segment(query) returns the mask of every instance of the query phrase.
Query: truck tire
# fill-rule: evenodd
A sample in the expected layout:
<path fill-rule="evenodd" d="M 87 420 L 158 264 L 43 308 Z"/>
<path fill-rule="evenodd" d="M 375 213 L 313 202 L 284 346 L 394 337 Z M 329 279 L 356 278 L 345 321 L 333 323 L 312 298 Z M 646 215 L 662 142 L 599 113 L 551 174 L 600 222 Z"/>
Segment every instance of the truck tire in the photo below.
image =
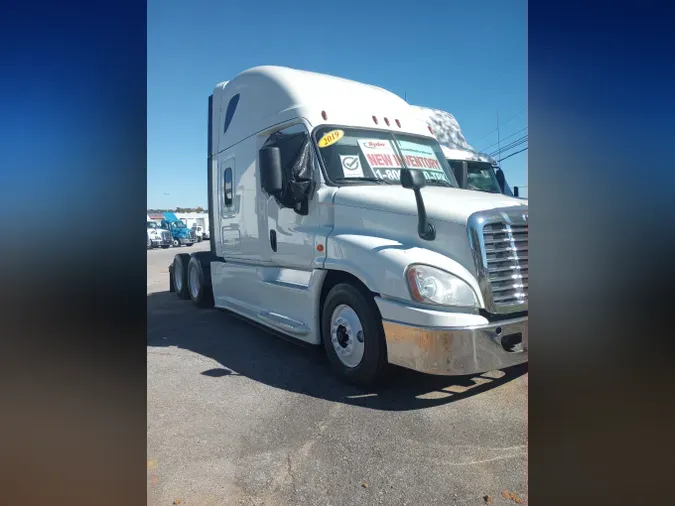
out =
<path fill-rule="evenodd" d="M 186 244 L 187 247 L 189 247 L 193 245 L 195 243 L 190 243 Z"/>
<path fill-rule="evenodd" d="M 172 269 L 172 280 L 174 289 L 179 299 L 188 300 L 190 297 L 187 285 L 187 275 L 189 259 L 189 254 L 177 254 L 174 258 Z"/>
<path fill-rule="evenodd" d="M 188 265 L 187 276 L 187 284 L 190 298 L 195 305 L 200 308 L 210 308 L 214 307 L 214 300 L 210 277 L 210 268 L 206 269 L 199 257 L 195 255 L 191 255 Z"/>
<path fill-rule="evenodd" d="M 162 245 L 162 247 L 161 245 L 162 249 L 167 249 L 171 246 L 169 245 Z"/>
<path fill-rule="evenodd" d="M 323 304 L 321 321 L 322 339 L 329 360 L 334 370 L 348 382 L 365 387 L 376 383 L 385 375 L 387 363 L 386 343 L 380 313 L 371 294 L 365 290 L 348 283 L 342 283 L 333 287 L 327 295 Z"/>
<path fill-rule="evenodd" d="M 181 245 L 180 240 L 178 239 L 172 238 L 172 246 L 175 247 L 180 247 Z"/>

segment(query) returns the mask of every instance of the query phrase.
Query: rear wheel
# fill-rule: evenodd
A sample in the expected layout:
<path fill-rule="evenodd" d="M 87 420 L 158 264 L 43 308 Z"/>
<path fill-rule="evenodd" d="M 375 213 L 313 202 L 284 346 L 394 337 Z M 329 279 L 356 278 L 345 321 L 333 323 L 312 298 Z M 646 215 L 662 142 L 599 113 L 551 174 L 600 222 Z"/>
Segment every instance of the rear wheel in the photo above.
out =
<path fill-rule="evenodd" d="M 197 256 L 191 256 L 189 261 L 187 279 L 188 283 L 189 297 L 196 306 L 202 308 L 210 308 L 214 306 L 214 302 L 213 293 L 210 280 L 210 268 L 206 268 Z"/>
<path fill-rule="evenodd" d="M 186 300 L 190 298 L 190 297 L 187 285 L 187 275 L 189 259 L 189 254 L 179 254 L 175 256 L 172 268 L 172 278 L 174 290 L 180 299 Z"/>
<path fill-rule="evenodd" d="M 379 311 L 371 294 L 364 289 L 358 288 L 348 283 L 341 283 L 332 288 L 326 297 L 322 310 L 322 339 L 330 362 L 335 371 L 348 381 L 363 386 L 372 385 L 382 378 L 386 370 L 387 360 L 385 339 Z"/>

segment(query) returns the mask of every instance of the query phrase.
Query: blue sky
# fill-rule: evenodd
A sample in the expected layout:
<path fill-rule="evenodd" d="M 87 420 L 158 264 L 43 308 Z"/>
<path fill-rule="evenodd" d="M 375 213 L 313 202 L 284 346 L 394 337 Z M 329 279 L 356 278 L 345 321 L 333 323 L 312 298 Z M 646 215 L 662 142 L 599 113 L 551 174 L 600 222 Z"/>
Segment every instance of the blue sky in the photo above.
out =
<path fill-rule="evenodd" d="M 496 150 L 498 114 L 502 139 L 513 134 L 502 146 L 526 133 L 515 133 L 527 127 L 527 0 L 418 0 L 411 2 L 368 0 L 355 1 L 291 2 L 216 0 L 148 0 L 148 208 L 206 207 L 206 137 L 207 99 L 215 85 L 252 66 L 273 64 L 330 74 L 380 86 L 408 99 L 409 103 L 449 111 L 456 116 L 469 143 L 476 149 Z M 527 185 L 527 150 L 501 162 L 510 185 Z"/>

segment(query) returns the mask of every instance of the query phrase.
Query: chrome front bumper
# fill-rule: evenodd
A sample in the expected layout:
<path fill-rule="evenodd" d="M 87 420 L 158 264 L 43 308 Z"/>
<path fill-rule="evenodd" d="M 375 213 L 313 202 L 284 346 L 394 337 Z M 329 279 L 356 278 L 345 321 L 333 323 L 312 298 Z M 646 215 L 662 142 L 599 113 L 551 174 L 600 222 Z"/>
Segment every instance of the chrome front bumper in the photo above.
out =
<path fill-rule="evenodd" d="M 407 323 L 386 317 L 393 316 L 388 303 L 377 302 L 383 312 L 383 323 L 387 347 L 388 361 L 394 364 L 429 374 L 448 375 L 462 375 L 477 374 L 528 362 L 528 343 L 527 316 L 496 322 L 490 322 L 481 316 L 443 313 L 436 311 L 427 311 L 431 325 L 427 326 L 420 322 L 426 311 L 409 308 L 414 311 Z M 445 320 L 457 323 L 465 321 L 470 325 L 438 325 Z M 407 316 L 405 308 L 398 316 Z"/>

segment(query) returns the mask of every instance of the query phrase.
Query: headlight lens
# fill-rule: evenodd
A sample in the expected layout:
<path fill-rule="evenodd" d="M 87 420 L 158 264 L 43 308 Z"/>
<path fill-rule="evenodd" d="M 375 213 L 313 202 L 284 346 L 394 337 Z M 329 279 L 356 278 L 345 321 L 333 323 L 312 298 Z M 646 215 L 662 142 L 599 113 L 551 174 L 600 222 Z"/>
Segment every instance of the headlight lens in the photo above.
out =
<path fill-rule="evenodd" d="M 407 279 L 411 294 L 414 300 L 422 302 L 448 306 L 475 307 L 479 306 L 478 300 L 472 288 L 464 281 L 451 274 L 436 268 L 424 265 L 413 265 L 408 268 Z"/>

